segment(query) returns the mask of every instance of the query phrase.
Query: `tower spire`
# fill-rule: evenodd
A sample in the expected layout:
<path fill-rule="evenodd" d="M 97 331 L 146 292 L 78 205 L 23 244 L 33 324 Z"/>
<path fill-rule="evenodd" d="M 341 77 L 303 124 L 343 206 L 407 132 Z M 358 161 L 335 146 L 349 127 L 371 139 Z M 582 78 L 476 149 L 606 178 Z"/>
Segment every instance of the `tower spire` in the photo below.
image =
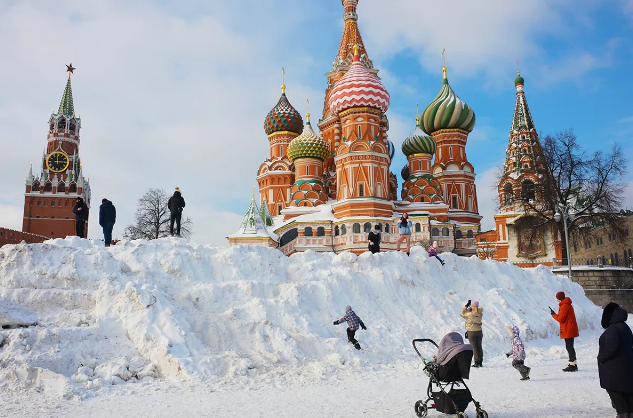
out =
<path fill-rule="evenodd" d="M 281 88 L 282 90 L 282 94 L 285 94 L 286 89 L 285 80 L 285 69 L 286 68 L 282 67 L 282 84 Z"/>
<path fill-rule="evenodd" d="M 447 72 L 445 54 L 445 48 L 443 48 L 442 52 L 443 62 L 443 66 L 442 70 L 443 74 L 443 77 L 446 81 L 447 77 Z"/>
<path fill-rule="evenodd" d="M 71 76 L 76 68 L 72 66 L 72 62 L 70 65 L 66 65 L 68 74 L 68 78 L 67 82 L 60 104 L 58 111 L 58 114 L 62 114 L 69 117 L 74 117 L 74 108 L 72 92 L 71 81 Z"/>

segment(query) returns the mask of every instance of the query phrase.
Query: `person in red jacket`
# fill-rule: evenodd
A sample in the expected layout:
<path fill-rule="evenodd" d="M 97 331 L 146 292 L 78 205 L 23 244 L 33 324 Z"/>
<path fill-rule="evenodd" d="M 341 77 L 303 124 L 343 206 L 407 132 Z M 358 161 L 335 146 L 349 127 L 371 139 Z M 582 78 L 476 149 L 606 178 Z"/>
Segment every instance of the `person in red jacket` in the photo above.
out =
<path fill-rule="evenodd" d="M 569 355 L 569 365 L 562 371 L 569 372 L 574 372 L 578 370 L 576 362 L 576 353 L 574 347 L 574 339 L 579 336 L 579 332 L 574 310 L 571 299 L 565 295 L 563 291 L 556 293 L 556 297 L 559 302 L 559 309 L 558 314 L 550 308 L 551 314 L 554 319 L 560 323 L 560 338 L 565 340 L 566 349 Z"/>

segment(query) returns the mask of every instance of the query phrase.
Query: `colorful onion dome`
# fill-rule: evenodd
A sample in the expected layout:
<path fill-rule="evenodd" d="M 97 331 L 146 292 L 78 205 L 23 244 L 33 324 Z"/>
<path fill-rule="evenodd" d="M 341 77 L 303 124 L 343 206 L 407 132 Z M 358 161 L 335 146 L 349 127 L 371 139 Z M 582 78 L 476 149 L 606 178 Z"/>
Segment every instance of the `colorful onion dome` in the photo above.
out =
<path fill-rule="evenodd" d="M 446 66 L 443 69 L 444 76 L 443 85 L 438 95 L 428 106 L 422 113 L 419 126 L 428 134 L 432 134 L 437 131 L 444 129 L 460 129 L 469 132 L 473 130 L 475 123 L 475 115 L 473 110 L 455 94 L 448 82 L 446 74 Z"/>
<path fill-rule="evenodd" d="M 390 158 L 392 161 L 395 155 L 395 147 L 393 143 L 389 140 L 387 140 L 387 147 Z"/>
<path fill-rule="evenodd" d="M 437 146 L 436 141 L 430 136 L 425 133 L 420 127 L 416 125 L 414 132 L 407 138 L 405 140 L 402 145 L 402 152 L 408 157 L 415 154 L 428 154 L 432 155 L 435 153 Z M 418 125 L 419 123 L 419 118 L 416 119 Z"/>
<path fill-rule="evenodd" d="M 288 147 L 287 152 L 288 158 L 293 162 L 300 158 L 317 158 L 324 162 L 329 157 L 330 151 L 328 144 L 321 138 L 315 134 L 310 122 L 310 115 L 307 113 L 307 121 L 302 133 L 291 141 Z"/>
<path fill-rule="evenodd" d="M 277 104 L 268 114 L 264 123 L 264 128 L 267 135 L 277 132 L 281 132 L 286 131 L 298 134 L 302 132 L 304 127 L 303 120 L 300 113 L 291 105 L 286 96 L 285 91 L 286 87 L 282 84 L 282 94 Z"/>
<path fill-rule="evenodd" d="M 524 84 L 524 78 L 521 76 L 519 71 L 517 71 L 517 77 L 516 77 L 514 82 L 515 84 L 515 86 L 519 84 Z"/>
<path fill-rule="evenodd" d="M 408 162 L 403 168 L 401 171 L 402 180 L 406 182 L 409 178 L 410 176 L 410 168 Z"/>
<path fill-rule="evenodd" d="M 359 50 L 358 44 L 354 46 L 354 58 L 352 64 L 347 72 L 332 88 L 328 102 L 328 106 L 334 115 L 346 109 L 362 107 L 369 107 L 378 109 L 385 113 L 389 107 L 390 101 L 390 95 L 378 77 L 370 72 L 360 61 Z"/>

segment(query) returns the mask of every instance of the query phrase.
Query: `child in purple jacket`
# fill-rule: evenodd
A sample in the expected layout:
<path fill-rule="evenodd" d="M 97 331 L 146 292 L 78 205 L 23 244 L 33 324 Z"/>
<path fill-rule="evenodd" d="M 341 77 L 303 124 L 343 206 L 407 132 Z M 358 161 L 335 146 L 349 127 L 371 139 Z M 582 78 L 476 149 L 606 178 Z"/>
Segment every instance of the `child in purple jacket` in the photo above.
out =
<path fill-rule="evenodd" d="M 524 362 L 526 355 L 522 341 L 519 336 L 519 329 L 515 326 L 510 327 L 505 327 L 511 338 L 512 343 L 512 347 L 511 352 L 505 354 L 508 357 L 512 356 L 513 360 L 512 362 L 512 366 L 519 371 L 522 377 L 520 380 L 528 380 L 531 378 L 529 376 L 531 368 L 525 366 Z"/>
<path fill-rule="evenodd" d="M 345 316 L 333 322 L 333 325 L 337 325 L 346 321 L 348 325 L 347 331 L 348 341 L 358 350 L 362 349 L 359 343 L 355 338 L 355 334 L 359 327 L 365 330 L 367 329 L 363 322 L 355 313 L 348 304 L 345 308 Z"/>
<path fill-rule="evenodd" d="M 435 241 L 431 244 L 433 245 L 429 247 L 428 252 L 429 257 L 434 257 L 439 260 L 442 266 L 446 263 L 439 257 L 437 251 L 438 247 L 438 243 L 439 242 Z"/>

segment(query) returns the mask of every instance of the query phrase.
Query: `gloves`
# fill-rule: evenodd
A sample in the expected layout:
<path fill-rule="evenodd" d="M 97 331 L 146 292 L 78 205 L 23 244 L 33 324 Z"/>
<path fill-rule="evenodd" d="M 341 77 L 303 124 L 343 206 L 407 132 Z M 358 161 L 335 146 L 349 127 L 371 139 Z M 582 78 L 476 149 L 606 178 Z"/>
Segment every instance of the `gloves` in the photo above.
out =
<path fill-rule="evenodd" d="M 468 300 L 467 304 L 464 306 L 467 308 L 469 308 L 471 304 L 471 300 Z"/>
<path fill-rule="evenodd" d="M 333 324 L 334 325 L 338 325 L 338 321 L 334 321 Z"/>
<path fill-rule="evenodd" d="M 506 357 L 509 358 L 510 357 L 510 353 L 505 353 Z"/>
<path fill-rule="evenodd" d="M 367 330 L 367 327 L 363 324 L 365 323 L 362 323 L 360 324 L 362 329 L 365 330 Z"/>
<path fill-rule="evenodd" d="M 555 311 L 550 307 L 551 316 L 552 315 L 556 314 L 555 313 Z"/>

